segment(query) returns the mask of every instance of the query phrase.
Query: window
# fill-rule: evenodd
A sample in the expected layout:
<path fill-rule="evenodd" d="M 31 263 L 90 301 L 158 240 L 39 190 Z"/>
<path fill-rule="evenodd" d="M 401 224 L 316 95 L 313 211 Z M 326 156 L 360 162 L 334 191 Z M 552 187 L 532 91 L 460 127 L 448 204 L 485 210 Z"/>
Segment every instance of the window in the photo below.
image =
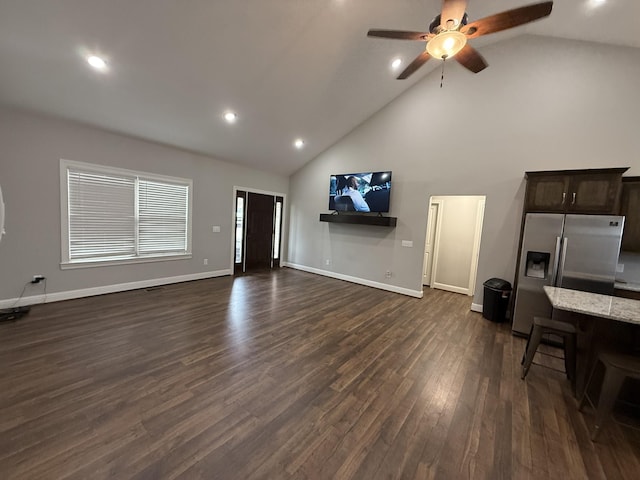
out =
<path fill-rule="evenodd" d="M 121 169 L 61 160 L 62 256 L 62 267 L 85 266 L 112 263 L 125 263 L 191 257 L 191 200 L 192 180 L 166 177 Z"/>
<path fill-rule="evenodd" d="M 274 230 L 273 251 L 272 258 L 275 260 L 279 260 L 280 250 L 281 233 L 282 213 L 282 205 L 283 201 L 281 197 L 276 197 L 275 207 Z"/>
<path fill-rule="evenodd" d="M 243 245 L 243 241 L 244 235 L 243 236 L 244 226 L 244 192 L 238 192 L 236 199 L 236 219 L 235 242 L 235 259 L 234 263 L 238 264 L 242 262 Z"/>

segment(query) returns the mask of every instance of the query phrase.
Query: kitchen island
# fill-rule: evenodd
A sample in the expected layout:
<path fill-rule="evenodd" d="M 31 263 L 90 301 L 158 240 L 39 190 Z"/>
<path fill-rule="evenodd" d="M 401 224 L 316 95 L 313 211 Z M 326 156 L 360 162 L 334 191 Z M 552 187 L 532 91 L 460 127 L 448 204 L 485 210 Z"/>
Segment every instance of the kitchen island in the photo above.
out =
<path fill-rule="evenodd" d="M 631 299 L 599 294 L 556 287 L 544 286 L 543 288 L 554 310 L 557 309 L 631 324 L 640 325 L 640 301 Z"/>
<path fill-rule="evenodd" d="M 577 354 L 575 388 L 576 396 L 580 398 L 584 390 L 588 373 L 596 362 L 598 351 L 602 348 L 632 354 L 640 355 L 640 300 L 636 300 L 556 287 L 544 286 L 544 290 L 553 308 L 553 319 L 570 322 L 577 326 Z M 620 396 L 630 400 L 636 405 L 640 399 L 640 384 L 630 382 L 626 389 Z"/>

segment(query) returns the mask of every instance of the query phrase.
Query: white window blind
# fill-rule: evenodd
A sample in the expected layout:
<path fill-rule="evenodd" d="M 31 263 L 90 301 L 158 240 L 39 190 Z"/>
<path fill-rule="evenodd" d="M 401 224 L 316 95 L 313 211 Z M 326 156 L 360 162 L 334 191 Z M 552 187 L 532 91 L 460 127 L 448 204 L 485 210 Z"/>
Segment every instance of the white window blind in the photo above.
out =
<path fill-rule="evenodd" d="M 188 187 L 183 185 L 175 185 L 144 180 L 139 180 L 138 197 L 139 210 L 138 223 L 138 250 L 140 254 L 179 252 L 185 253 L 187 249 L 187 213 Z"/>
<path fill-rule="evenodd" d="M 100 172 L 100 167 L 85 169 L 73 162 L 66 162 L 66 185 L 67 223 L 68 241 L 68 259 L 63 258 L 63 263 L 75 263 L 139 259 L 188 254 L 190 249 L 190 220 L 189 210 L 190 182 L 180 179 L 167 179 L 145 178 L 142 174 L 114 172 L 106 167 L 104 172 Z"/>
<path fill-rule="evenodd" d="M 69 256 L 71 260 L 83 258 L 88 259 L 99 257 L 118 257 L 134 255 L 136 251 L 135 242 L 135 183 L 133 178 L 100 175 L 70 170 L 68 175 L 69 205 Z"/>

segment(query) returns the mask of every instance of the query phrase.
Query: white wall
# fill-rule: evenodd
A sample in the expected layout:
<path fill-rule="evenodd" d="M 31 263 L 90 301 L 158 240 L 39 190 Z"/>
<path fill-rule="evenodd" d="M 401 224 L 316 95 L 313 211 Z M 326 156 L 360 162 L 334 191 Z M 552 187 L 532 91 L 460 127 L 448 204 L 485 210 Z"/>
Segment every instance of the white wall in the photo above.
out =
<path fill-rule="evenodd" d="M 287 194 L 288 178 L 224 162 L 211 158 L 65 121 L 12 109 L 0 109 L 0 181 L 6 206 L 6 233 L 0 245 L 0 306 L 11 305 L 7 301 L 18 297 L 24 285 L 37 273 L 47 276 L 47 292 L 50 298 L 65 298 L 60 292 L 87 291 L 103 291 L 102 287 L 140 282 L 150 284 L 162 278 L 210 276 L 229 270 L 231 261 L 233 194 L 233 185 Z M 66 270 L 60 270 L 60 227 L 59 162 L 60 158 L 193 179 L 193 259 Z M 39 285 L 27 288 L 25 295 L 37 295 L 42 291 Z M 221 225 L 221 233 L 212 233 L 212 225 Z M 209 265 L 202 265 L 206 257 Z M 286 247 L 282 255 L 286 259 Z"/>
<path fill-rule="evenodd" d="M 429 197 L 436 195 L 487 195 L 485 215 L 474 303 L 482 304 L 482 282 L 494 276 L 513 281 L 524 192 L 524 171 L 631 166 L 628 175 L 640 175 L 638 119 L 640 64 L 640 50 L 524 35 L 480 50 L 491 66 L 475 76 L 451 61 L 446 64 L 444 88 L 439 89 L 439 68 L 292 176 L 289 262 L 310 269 L 325 270 L 334 275 L 347 275 L 368 281 L 384 282 L 385 269 L 395 273 L 387 283 L 416 292 L 421 291 L 422 261 Z M 317 214 L 327 211 L 329 175 L 337 172 L 393 169 L 391 216 L 399 217 L 396 229 L 320 223 Z M 414 248 L 401 247 L 401 240 L 412 240 Z M 331 258 L 332 264 L 325 266 L 326 258 Z"/>

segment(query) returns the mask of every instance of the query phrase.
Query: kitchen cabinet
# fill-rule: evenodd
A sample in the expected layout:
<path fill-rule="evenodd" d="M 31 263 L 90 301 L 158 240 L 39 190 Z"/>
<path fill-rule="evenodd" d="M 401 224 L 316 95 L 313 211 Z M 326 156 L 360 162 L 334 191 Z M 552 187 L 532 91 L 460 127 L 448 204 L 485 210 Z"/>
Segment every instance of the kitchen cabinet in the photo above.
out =
<path fill-rule="evenodd" d="M 561 213 L 566 211 L 566 199 L 571 177 L 568 175 L 540 175 L 527 172 L 527 192 L 525 206 L 525 212 L 556 212 Z"/>
<path fill-rule="evenodd" d="M 621 250 L 633 252 L 640 252 L 640 177 L 629 177 L 622 179 L 622 192 L 620 214 L 625 216 L 625 222 Z"/>
<path fill-rule="evenodd" d="M 525 200 L 525 212 L 558 213 L 613 214 L 618 213 L 622 179 L 622 174 L 629 168 L 610 168 L 603 169 L 526 172 L 527 185 Z"/>

